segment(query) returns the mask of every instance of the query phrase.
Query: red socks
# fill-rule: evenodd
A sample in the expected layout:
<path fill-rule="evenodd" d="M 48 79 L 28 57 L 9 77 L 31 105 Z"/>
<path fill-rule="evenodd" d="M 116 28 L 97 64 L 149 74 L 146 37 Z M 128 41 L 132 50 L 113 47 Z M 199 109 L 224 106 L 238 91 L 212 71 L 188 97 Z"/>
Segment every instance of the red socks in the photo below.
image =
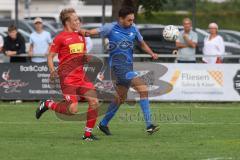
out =
<path fill-rule="evenodd" d="M 87 120 L 85 130 L 85 136 L 90 136 L 93 129 L 96 123 L 97 118 L 98 114 L 98 110 L 96 109 L 91 108 L 93 107 L 88 107 L 87 116 Z M 71 103 L 70 103 L 66 101 L 64 101 L 57 103 L 53 101 L 46 101 L 46 106 L 52 110 L 59 113 L 67 115 L 72 115 L 74 114 L 70 113 L 69 108 L 67 107 L 69 107 Z"/>
<path fill-rule="evenodd" d="M 94 109 L 90 107 L 88 107 L 87 118 L 87 120 L 85 130 L 85 136 L 90 136 L 93 129 L 96 123 L 97 118 L 98 114 L 98 113 L 97 109 Z"/>
<path fill-rule="evenodd" d="M 67 115 L 72 115 L 72 113 L 70 113 L 69 109 L 70 103 L 66 101 L 62 101 L 58 103 L 57 103 L 53 101 L 46 101 L 46 106 L 52 110 L 58 113 L 61 113 Z"/>

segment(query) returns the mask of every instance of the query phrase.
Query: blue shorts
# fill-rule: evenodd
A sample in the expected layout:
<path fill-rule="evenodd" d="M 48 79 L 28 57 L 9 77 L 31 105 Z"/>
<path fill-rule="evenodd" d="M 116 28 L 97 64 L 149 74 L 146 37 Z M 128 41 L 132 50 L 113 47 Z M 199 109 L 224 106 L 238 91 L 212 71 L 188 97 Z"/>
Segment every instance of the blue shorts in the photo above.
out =
<path fill-rule="evenodd" d="M 131 58 L 127 55 L 123 53 L 114 54 L 116 55 L 111 56 L 110 61 L 111 59 L 110 64 L 112 72 L 112 80 L 114 80 L 116 81 L 116 85 L 121 85 L 126 87 L 129 88 L 131 84 L 131 80 L 134 78 L 136 74 L 133 70 L 133 63 Z"/>
<path fill-rule="evenodd" d="M 132 78 L 131 78 L 127 76 L 128 74 L 133 72 L 133 66 L 131 65 L 117 65 L 110 67 L 112 68 L 113 80 L 116 80 L 116 85 L 119 85 L 124 86 L 128 88 L 130 87 Z"/>

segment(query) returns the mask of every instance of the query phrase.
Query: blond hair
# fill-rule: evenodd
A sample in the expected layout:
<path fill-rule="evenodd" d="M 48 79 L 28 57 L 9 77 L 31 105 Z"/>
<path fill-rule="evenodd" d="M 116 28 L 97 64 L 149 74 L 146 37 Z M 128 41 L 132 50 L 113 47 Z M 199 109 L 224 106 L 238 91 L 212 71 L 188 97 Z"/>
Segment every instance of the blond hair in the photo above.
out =
<path fill-rule="evenodd" d="M 63 9 L 60 13 L 60 19 L 63 25 L 67 24 L 66 23 L 66 21 L 68 21 L 70 17 L 70 16 L 72 13 L 76 13 L 75 9 L 71 8 L 67 8 Z"/>

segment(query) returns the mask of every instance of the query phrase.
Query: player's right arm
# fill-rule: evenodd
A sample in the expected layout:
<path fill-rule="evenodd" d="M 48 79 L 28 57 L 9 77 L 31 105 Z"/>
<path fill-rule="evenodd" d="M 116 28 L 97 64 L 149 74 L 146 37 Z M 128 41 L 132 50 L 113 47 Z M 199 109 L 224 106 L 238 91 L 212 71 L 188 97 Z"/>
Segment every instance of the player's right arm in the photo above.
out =
<path fill-rule="evenodd" d="M 52 79 L 54 78 L 56 73 L 55 71 L 54 62 L 54 58 L 59 52 L 59 48 L 61 44 L 61 42 L 57 36 L 53 41 L 53 42 L 50 47 L 49 52 L 47 57 L 48 61 L 48 65 L 50 73 L 50 78 Z"/>
<path fill-rule="evenodd" d="M 56 55 L 56 53 L 50 52 L 48 55 L 47 60 L 48 58 L 48 64 L 49 70 L 51 74 L 55 72 L 54 64 L 53 60 Z"/>

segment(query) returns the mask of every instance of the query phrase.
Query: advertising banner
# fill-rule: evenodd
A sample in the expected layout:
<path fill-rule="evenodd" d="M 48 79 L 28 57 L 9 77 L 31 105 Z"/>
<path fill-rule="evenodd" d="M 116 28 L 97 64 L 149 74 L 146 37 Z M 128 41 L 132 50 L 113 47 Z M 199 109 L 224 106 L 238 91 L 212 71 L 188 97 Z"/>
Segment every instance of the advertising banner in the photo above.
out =
<path fill-rule="evenodd" d="M 134 62 L 134 70 L 137 76 L 143 80 L 148 87 L 149 95 L 149 99 L 156 101 L 240 101 L 240 64 L 190 64 L 162 63 L 164 64 L 149 62 Z M 2 63 L 0 66 L 0 99 L 5 100 L 15 99 L 30 100 L 50 99 L 51 98 L 58 99 L 62 97 L 59 83 L 54 84 L 54 88 L 49 82 L 49 71 L 46 63 L 17 63 L 13 64 L 7 63 Z M 114 84 L 115 80 L 111 74 L 109 67 L 104 67 L 104 79 L 101 81 L 97 80 L 97 73 L 101 71 L 101 66 L 95 66 L 93 62 L 92 65 L 88 65 L 85 69 L 92 80 L 99 94 L 107 92 L 113 94 L 115 93 Z M 139 95 L 131 86 L 128 93 L 128 100 L 139 100 Z"/>
<path fill-rule="evenodd" d="M 240 64 L 175 64 L 170 63 L 168 64 L 163 64 L 168 70 L 166 74 L 158 78 L 168 82 L 172 85 L 173 89 L 168 93 L 161 96 L 154 97 L 153 99 L 162 101 L 166 100 L 167 101 L 175 101 L 173 100 L 182 101 L 240 101 Z"/>

